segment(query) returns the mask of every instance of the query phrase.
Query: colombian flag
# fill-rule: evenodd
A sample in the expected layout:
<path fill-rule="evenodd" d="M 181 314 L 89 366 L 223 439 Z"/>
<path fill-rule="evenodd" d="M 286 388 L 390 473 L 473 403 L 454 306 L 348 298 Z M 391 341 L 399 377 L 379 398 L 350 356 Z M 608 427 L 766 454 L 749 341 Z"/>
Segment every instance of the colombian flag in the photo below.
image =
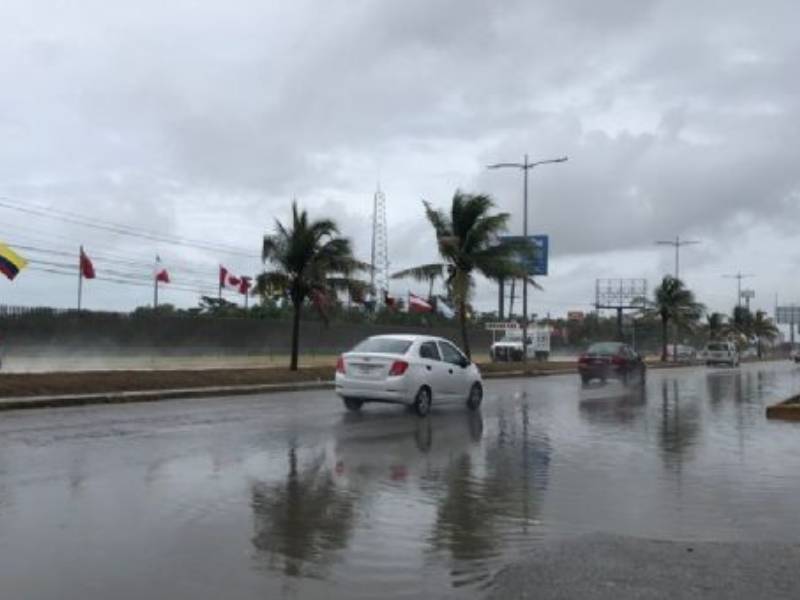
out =
<path fill-rule="evenodd" d="M 0 243 L 0 273 L 6 276 L 9 280 L 13 280 L 21 270 L 25 268 L 28 264 L 26 260 L 20 256 L 5 244 Z"/>

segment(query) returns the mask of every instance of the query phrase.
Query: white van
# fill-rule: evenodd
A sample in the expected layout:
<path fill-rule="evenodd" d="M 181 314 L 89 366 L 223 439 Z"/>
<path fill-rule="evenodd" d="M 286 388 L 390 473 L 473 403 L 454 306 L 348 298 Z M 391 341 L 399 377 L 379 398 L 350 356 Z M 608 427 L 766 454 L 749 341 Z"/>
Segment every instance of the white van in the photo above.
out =
<path fill-rule="evenodd" d="M 722 364 L 734 367 L 738 366 L 740 361 L 739 353 L 735 344 L 727 341 L 716 341 L 714 342 L 709 342 L 704 349 L 703 356 L 707 366 L 718 365 Z"/>

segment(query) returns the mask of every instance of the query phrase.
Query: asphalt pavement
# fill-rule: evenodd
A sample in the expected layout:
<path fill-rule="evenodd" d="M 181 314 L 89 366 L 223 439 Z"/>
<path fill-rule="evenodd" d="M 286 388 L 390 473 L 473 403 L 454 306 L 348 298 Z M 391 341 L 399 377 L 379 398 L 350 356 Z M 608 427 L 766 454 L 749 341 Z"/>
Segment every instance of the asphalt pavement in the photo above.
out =
<path fill-rule="evenodd" d="M 437 406 L 429 419 L 420 419 L 395 406 L 368 406 L 362 414 L 348 414 L 330 391 L 5 412 L 0 417 L 0 598 L 83 600 L 114 598 L 299 598 L 668 597 L 798 597 L 800 588 L 791 566 L 800 538 L 800 520 L 795 518 L 800 474 L 796 424 L 767 422 L 764 407 L 800 389 L 800 370 L 786 362 L 720 369 L 685 368 L 651 373 L 644 391 L 613 385 L 581 389 L 576 376 L 489 381 L 483 411 L 472 415 L 461 406 Z"/>

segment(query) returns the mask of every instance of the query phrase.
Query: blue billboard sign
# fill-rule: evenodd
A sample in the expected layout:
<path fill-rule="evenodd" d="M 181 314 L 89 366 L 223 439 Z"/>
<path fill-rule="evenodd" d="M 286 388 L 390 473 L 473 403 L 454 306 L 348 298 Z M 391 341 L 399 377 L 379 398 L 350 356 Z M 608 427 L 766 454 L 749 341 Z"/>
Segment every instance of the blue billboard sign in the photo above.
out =
<path fill-rule="evenodd" d="M 532 252 L 530 256 L 520 258 L 526 265 L 527 272 L 532 276 L 544 276 L 548 275 L 549 252 L 549 235 L 528 235 L 529 242 L 532 246 Z M 505 242 L 520 243 L 524 241 L 524 236 L 500 236 L 501 243 Z"/>

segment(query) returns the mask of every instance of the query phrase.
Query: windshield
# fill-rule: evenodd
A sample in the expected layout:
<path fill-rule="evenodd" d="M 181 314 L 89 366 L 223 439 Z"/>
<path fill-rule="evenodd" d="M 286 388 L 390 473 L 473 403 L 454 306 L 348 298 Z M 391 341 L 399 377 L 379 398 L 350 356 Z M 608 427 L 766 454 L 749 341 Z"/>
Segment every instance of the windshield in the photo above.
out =
<path fill-rule="evenodd" d="M 408 350 L 412 343 L 411 341 L 396 338 L 377 337 L 366 339 L 353 348 L 352 352 L 369 353 L 378 353 L 404 355 Z"/>
<path fill-rule="evenodd" d="M 591 354 L 608 355 L 615 355 L 619 353 L 621 349 L 622 344 L 610 342 L 600 343 L 592 344 L 588 349 L 587 353 Z"/>

